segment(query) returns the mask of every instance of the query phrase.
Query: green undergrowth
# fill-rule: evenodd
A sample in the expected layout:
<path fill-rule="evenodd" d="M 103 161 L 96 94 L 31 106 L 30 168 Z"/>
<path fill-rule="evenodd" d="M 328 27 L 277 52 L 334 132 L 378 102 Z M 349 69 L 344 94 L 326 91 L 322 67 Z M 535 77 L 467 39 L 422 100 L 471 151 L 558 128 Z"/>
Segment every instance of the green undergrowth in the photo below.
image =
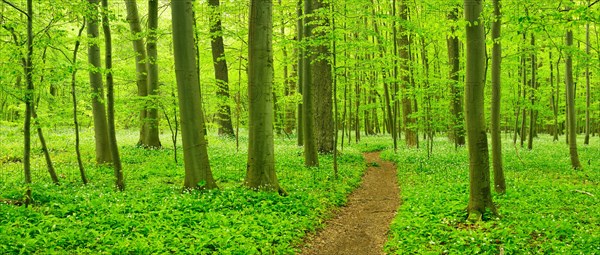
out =
<path fill-rule="evenodd" d="M 600 149 L 597 139 L 592 139 L 593 146 L 584 146 L 579 141 L 579 155 L 584 166 L 583 170 L 571 170 L 568 149 L 564 142 L 552 142 L 551 137 L 544 136 L 534 141 L 533 151 L 515 147 L 509 142 L 503 143 L 504 165 L 508 191 L 503 195 L 494 194 L 493 198 L 500 212 L 500 219 L 491 215 L 484 215 L 486 221 L 470 225 L 466 220 L 466 208 L 468 201 L 468 157 L 466 148 L 454 149 L 453 145 L 444 139 L 436 140 L 433 153 L 429 159 L 424 150 L 404 149 L 395 154 L 390 150 L 383 152 L 382 157 L 397 162 L 402 201 L 398 214 L 392 223 L 389 238 L 384 250 L 391 254 L 600 254 L 600 187 Z"/>
<path fill-rule="evenodd" d="M 281 184 L 288 194 L 285 198 L 276 194 L 250 191 L 241 187 L 246 170 L 247 150 L 246 139 L 242 136 L 238 152 L 235 140 L 209 136 L 209 154 L 213 173 L 221 189 L 212 191 L 197 191 L 182 194 L 183 171 L 181 147 L 177 155 L 179 162 L 175 164 L 168 134 L 161 136 L 165 150 L 146 150 L 136 147 L 137 131 L 120 131 L 118 135 L 126 183 L 126 192 L 118 192 L 114 190 L 112 168 L 94 166 L 92 131 L 85 128 L 82 133 L 82 152 L 90 184 L 83 186 L 79 177 L 75 155 L 73 133 L 68 130 L 50 130 L 46 131 L 48 143 L 61 182 L 60 186 L 51 185 L 38 143 L 33 145 L 33 195 L 36 203 L 28 208 L 0 203 L 0 254 L 243 254 L 291 254 L 296 252 L 306 233 L 316 231 L 330 215 L 333 207 L 345 204 L 348 194 L 358 186 L 366 165 L 358 149 L 346 148 L 339 156 L 339 181 L 332 177 L 332 156 L 320 156 L 320 168 L 307 168 L 303 166 L 302 148 L 295 145 L 295 139 L 276 139 L 276 169 Z M 21 158 L 22 150 L 22 134 L 16 127 L 2 128 L 1 158 L 11 159 L 0 163 L 0 199 L 22 199 L 24 193 Z"/>

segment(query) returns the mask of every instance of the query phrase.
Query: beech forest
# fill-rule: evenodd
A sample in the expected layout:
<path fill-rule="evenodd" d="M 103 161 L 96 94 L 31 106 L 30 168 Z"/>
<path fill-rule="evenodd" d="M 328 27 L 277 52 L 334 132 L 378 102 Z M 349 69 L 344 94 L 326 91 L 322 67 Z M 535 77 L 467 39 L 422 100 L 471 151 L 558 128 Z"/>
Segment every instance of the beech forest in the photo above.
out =
<path fill-rule="evenodd" d="M 600 0 L 73 0 L 0 0 L 0 254 L 354 254 L 600 254 Z"/>

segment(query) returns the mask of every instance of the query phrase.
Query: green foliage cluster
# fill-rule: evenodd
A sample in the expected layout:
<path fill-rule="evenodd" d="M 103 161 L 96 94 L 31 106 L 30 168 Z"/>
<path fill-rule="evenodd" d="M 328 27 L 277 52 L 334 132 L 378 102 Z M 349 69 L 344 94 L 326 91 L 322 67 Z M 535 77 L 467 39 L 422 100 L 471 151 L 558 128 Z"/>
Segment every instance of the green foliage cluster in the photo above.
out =
<path fill-rule="evenodd" d="M 385 250 L 391 254 L 595 254 L 600 251 L 600 211 L 598 207 L 600 191 L 600 161 L 597 156 L 600 152 L 597 146 L 579 148 L 581 157 L 586 163 L 583 170 L 574 170 L 570 167 L 568 153 L 563 142 L 552 142 L 551 136 L 541 136 L 537 149 L 532 151 L 517 149 L 507 142 L 503 146 L 507 191 L 505 195 L 495 195 L 494 200 L 498 206 L 502 218 L 485 215 L 490 220 L 470 225 L 466 220 L 466 206 L 468 199 L 468 158 L 466 148 L 453 149 L 453 144 L 437 139 L 432 156 L 428 159 L 426 152 L 421 150 L 403 150 L 399 155 L 387 150 L 381 157 L 397 162 L 402 193 L 402 204 L 392 226 Z"/>
<path fill-rule="evenodd" d="M 240 187 L 244 176 L 247 153 L 245 146 L 235 151 L 235 140 L 209 135 L 209 153 L 214 175 L 221 189 L 213 191 L 197 191 L 182 194 L 183 165 L 174 163 L 171 149 L 149 150 L 134 147 L 137 136 L 135 131 L 119 131 L 119 138 L 125 146 L 121 147 L 124 171 L 128 189 L 123 192 L 115 192 L 111 168 L 93 166 L 93 138 L 85 136 L 82 149 L 90 184 L 84 187 L 78 178 L 72 145 L 72 132 L 56 130 L 48 136 L 52 150 L 58 174 L 63 184 L 57 187 L 49 182 L 40 150 L 34 150 L 33 166 L 34 172 L 33 193 L 35 204 L 29 208 L 0 203 L 0 254 L 147 254 L 151 253 L 222 254 L 295 254 L 304 236 L 320 227 L 325 218 L 329 217 L 332 207 L 345 204 L 347 195 L 358 186 L 365 167 L 364 160 L 357 149 L 348 148 L 339 157 L 339 180 L 333 178 L 331 156 L 322 156 L 320 168 L 307 168 L 303 167 L 302 150 L 293 139 L 277 139 L 276 144 L 276 168 L 280 182 L 290 195 L 283 197 L 275 193 L 254 192 Z M 20 200 L 23 193 L 20 162 L 3 162 L 1 166 L 0 198 Z M 4 134 L 0 150 L 20 156 L 20 133 L 17 128 L 1 127 Z M 242 137 L 240 143 L 245 144 L 246 137 Z M 84 133 L 93 132 L 84 128 Z"/>

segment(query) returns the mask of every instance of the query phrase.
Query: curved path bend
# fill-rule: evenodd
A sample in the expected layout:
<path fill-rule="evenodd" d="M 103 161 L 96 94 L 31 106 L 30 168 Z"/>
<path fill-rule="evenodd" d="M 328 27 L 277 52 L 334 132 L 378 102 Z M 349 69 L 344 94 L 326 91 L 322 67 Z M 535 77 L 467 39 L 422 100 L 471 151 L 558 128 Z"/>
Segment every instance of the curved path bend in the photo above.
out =
<path fill-rule="evenodd" d="M 325 228 L 319 231 L 314 236 L 309 236 L 300 254 L 307 255 L 367 255 L 384 254 L 383 247 L 387 239 L 390 224 L 400 204 L 399 189 L 397 181 L 396 167 L 393 163 L 381 160 L 378 152 L 363 154 L 369 167 L 363 177 L 361 186 L 349 196 L 347 205 L 339 209 L 335 216 L 327 222 Z"/>

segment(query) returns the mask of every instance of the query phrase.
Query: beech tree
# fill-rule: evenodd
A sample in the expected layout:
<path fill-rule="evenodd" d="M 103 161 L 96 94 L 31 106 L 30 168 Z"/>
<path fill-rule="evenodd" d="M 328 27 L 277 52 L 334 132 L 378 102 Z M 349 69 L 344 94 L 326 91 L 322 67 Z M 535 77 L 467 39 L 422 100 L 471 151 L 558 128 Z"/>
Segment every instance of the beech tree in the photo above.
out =
<path fill-rule="evenodd" d="M 143 100 L 140 112 L 140 138 L 138 141 L 138 146 L 153 148 L 159 148 L 161 145 L 158 136 L 158 114 L 155 109 L 155 106 L 151 107 L 150 105 L 152 101 L 148 99 L 148 95 L 156 95 L 158 88 L 158 69 L 152 65 L 156 65 L 156 61 L 148 61 L 148 56 L 145 46 L 143 33 L 136 0 L 125 0 L 125 5 L 127 9 L 127 20 L 131 31 L 133 47 L 135 54 L 136 82 L 139 97 Z M 156 20 L 154 3 L 149 2 L 152 8 L 149 8 L 149 20 L 150 30 L 156 30 L 155 25 Z M 154 50 L 156 42 L 155 31 L 150 33 L 152 36 L 149 41 L 148 48 Z M 149 70 L 150 65 L 153 68 L 151 74 Z M 156 52 L 152 52 L 154 56 Z M 149 82 L 152 82 L 151 86 Z"/>
<path fill-rule="evenodd" d="M 574 95 L 573 76 L 573 48 L 573 32 L 571 28 L 567 28 L 565 39 L 565 43 L 567 48 L 566 52 L 565 65 L 565 83 L 566 87 L 567 113 L 568 139 L 570 156 L 571 160 L 571 164 L 574 169 L 578 169 L 582 167 L 579 158 L 577 148 L 577 131 L 576 116 Z"/>
<path fill-rule="evenodd" d="M 496 192 L 504 193 L 506 189 L 503 167 L 501 134 L 500 119 L 501 91 L 501 65 L 502 61 L 501 26 L 502 21 L 500 0 L 493 0 L 494 10 L 494 18 L 492 26 L 492 38 L 493 42 L 492 63 L 491 71 L 492 75 L 492 94 L 491 117 L 491 126 L 492 155 L 494 178 L 494 187 Z"/>
<path fill-rule="evenodd" d="M 215 77 L 218 89 L 217 90 L 217 96 L 219 100 L 219 108 L 217 116 L 217 122 L 219 126 L 218 131 L 219 135 L 231 136 L 231 137 L 235 136 L 231 119 L 231 110 L 229 105 L 227 102 L 229 98 L 229 79 L 227 63 L 225 56 L 225 52 L 223 40 L 223 35 L 221 17 L 221 11 L 219 7 L 219 0 L 209 0 L 209 4 L 211 8 L 212 12 L 210 16 L 210 25 L 211 41 L 212 55 Z"/>
<path fill-rule="evenodd" d="M 409 67 L 410 63 L 410 54 L 409 49 L 410 45 L 409 36 L 407 30 L 409 28 L 402 24 L 400 27 L 401 34 L 398 40 L 398 48 L 399 56 L 401 59 L 399 62 L 400 70 L 402 94 L 401 100 L 402 108 L 402 118 L 403 130 L 405 134 L 405 141 L 407 146 L 412 147 L 416 147 L 418 142 L 417 134 L 413 127 L 416 121 L 413 115 L 413 102 L 409 93 L 408 92 L 411 86 L 411 80 Z M 400 0 L 399 13 L 399 18 L 405 25 L 408 21 L 408 8 L 406 4 L 406 0 Z"/>
<path fill-rule="evenodd" d="M 193 0 L 182 0 L 171 2 L 172 19 L 173 43 L 178 95 L 184 157 L 185 176 L 184 185 L 184 189 L 212 189 L 217 188 L 216 182 L 213 178 L 209 162 L 205 132 L 204 114 L 201 99 L 199 75 L 196 57 L 197 57 L 194 36 L 194 23 Z"/>
<path fill-rule="evenodd" d="M 586 59 L 585 71 L 586 89 L 586 99 L 585 122 L 585 131 L 584 144 L 589 145 L 590 136 L 591 130 L 591 120 L 590 116 L 591 100 L 590 72 L 589 63 L 586 63 L 590 60 Z M 586 26 L 585 33 L 585 47 L 586 57 L 590 58 L 589 57 L 590 53 L 590 25 L 587 21 Z"/>
<path fill-rule="evenodd" d="M 75 132 L 75 149 L 76 153 L 79 172 L 82 180 L 83 184 L 87 184 L 88 182 L 85 171 L 81 155 L 80 144 L 80 135 L 78 114 L 77 101 L 76 91 L 77 77 L 77 70 L 76 66 L 77 62 L 77 57 L 81 43 L 80 38 L 86 25 L 86 21 L 84 19 L 80 28 L 77 35 L 77 39 L 74 46 L 72 58 L 71 63 L 73 67 L 71 74 L 71 79 L 70 83 L 71 87 L 71 96 L 73 108 L 73 121 Z"/>
<path fill-rule="evenodd" d="M 452 115 L 451 128 L 451 137 L 456 147 L 465 145 L 464 121 L 463 108 L 463 94 L 459 86 L 460 57 L 459 50 L 459 39 L 455 34 L 456 28 L 452 27 L 450 36 L 447 36 L 447 46 L 449 62 L 451 66 L 450 69 L 451 102 L 451 111 Z M 455 22 L 458 20 L 458 7 L 454 7 L 448 14 L 448 20 Z"/>
<path fill-rule="evenodd" d="M 108 131 L 107 115 L 106 115 L 104 87 L 102 78 L 101 67 L 101 61 L 100 48 L 98 44 L 99 30 L 98 24 L 99 18 L 99 14 L 98 10 L 99 0 L 88 0 L 89 4 L 89 15 L 86 20 L 88 22 L 87 26 L 88 44 L 88 61 L 91 65 L 89 69 L 89 75 L 92 97 L 92 109 L 94 126 L 96 157 L 96 163 L 101 164 L 112 163 L 112 153 L 110 149 L 110 145 Z"/>
<path fill-rule="evenodd" d="M 109 10 L 108 4 L 108 0 L 102 0 L 102 24 L 105 42 L 105 62 L 106 74 L 107 96 L 107 117 L 109 144 L 110 147 L 115 178 L 115 186 L 119 191 L 123 191 L 125 188 L 121 162 L 117 143 L 115 123 L 114 94 L 114 80 L 112 72 L 112 38 L 108 14 Z"/>
<path fill-rule="evenodd" d="M 24 135 L 24 148 L 23 163 L 26 189 L 25 200 L 25 205 L 27 206 L 33 202 L 31 186 L 32 181 L 31 174 L 31 121 L 33 105 L 33 96 L 34 90 L 33 77 L 33 66 L 32 62 L 33 56 L 33 7 L 32 0 L 27 0 L 27 51 L 24 65 L 26 85 L 25 96 L 24 100 L 25 104 Z"/>
<path fill-rule="evenodd" d="M 145 130 L 144 140 L 142 142 L 144 147 L 151 148 L 158 148 L 162 147 L 159 136 L 159 117 L 157 101 L 159 85 L 158 48 L 158 11 L 158 0 L 148 0 L 148 32 L 146 44 L 148 72 L 147 89 L 148 98 L 145 105 L 146 109 L 146 117 L 144 122 L 145 126 Z"/>
<path fill-rule="evenodd" d="M 273 134 L 274 126 L 274 119 L 272 98 L 273 74 L 272 35 L 273 35 L 272 0 L 251 0 L 250 5 L 249 27 L 248 72 L 249 118 L 248 157 L 246 176 L 244 183 L 250 189 L 279 192 L 281 195 L 286 193 L 280 186 L 275 171 L 274 138 Z"/>
<path fill-rule="evenodd" d="M 481 221 L 483 213 L 489 208 L 495 213 L 496 210 L 492 200 L 490 185 L 489 156 L 484 110 L 484 91 L 485 69 L 485 36 L 483 20 L 481 15 L 483 10 L 483 0 L 464 0 L 464 12 L 466 23 L 466 73 L 465 80 L 466 122 L 468 143 L 470 187 L 468 210 L 468 217 L 469 221 Z"/>
<path fill-rule="evenodd" d="M 311 62 L 312 54 L 312 48 L 306 45 L 312 38 L 312 32 L 314 24 L 310 24 L 313 22 L 313 5 L 312 7 L 313 0 L 304 0 L 303 37 L 305 49 L 303 50 L 302 59 L 302 106 L 303 140 L 305 165 L 310 167 L 319 165 L 316 140 L 314 126 L 314 109 L 313 105 L 314 101 L 313 92 L 314 87 L 313 85 L 312 72 L 313 66 Z"/>
<path fill-rule="evenodd" d="M 296 10 L 296 32 L 297 50 L 296 54 L 297 60 L 296 66 L 297 72 L 297 92 L 299 95 L 303 95 L 304 73 L 304 51 L 305 51 L 301 45 L 304 39 L 304 23 L 305 19 L 303 17 L 303 0 L 298 0 Z M 297 105 L 297 129 L 297 146 L 304 146 L 304 137 L 303 104 L 302 99 Z"/>
<path fill-rule="evenodd" d="M 311 12 L 315 14 L 315 23 L 319 24 L 318 29 L 313 38 L 315 46 L 311 50 L 311 73 L 312 85 L 314 88 L 313 100 L 314 104 L 314 120 L 317 142 L 317 148 L 320 153 L 332 153 L 334 149 L 334 133 L 333 108 L 333 98 L 332 89 L 333 85 L 332 68 L 330 61 L 331 53 L 329 45 L 331 40 L 328 37 L 327 29 L 329 26 L 329 20 L 328 16 L 330 6 L 323 0 L 314 0 Z"/>

